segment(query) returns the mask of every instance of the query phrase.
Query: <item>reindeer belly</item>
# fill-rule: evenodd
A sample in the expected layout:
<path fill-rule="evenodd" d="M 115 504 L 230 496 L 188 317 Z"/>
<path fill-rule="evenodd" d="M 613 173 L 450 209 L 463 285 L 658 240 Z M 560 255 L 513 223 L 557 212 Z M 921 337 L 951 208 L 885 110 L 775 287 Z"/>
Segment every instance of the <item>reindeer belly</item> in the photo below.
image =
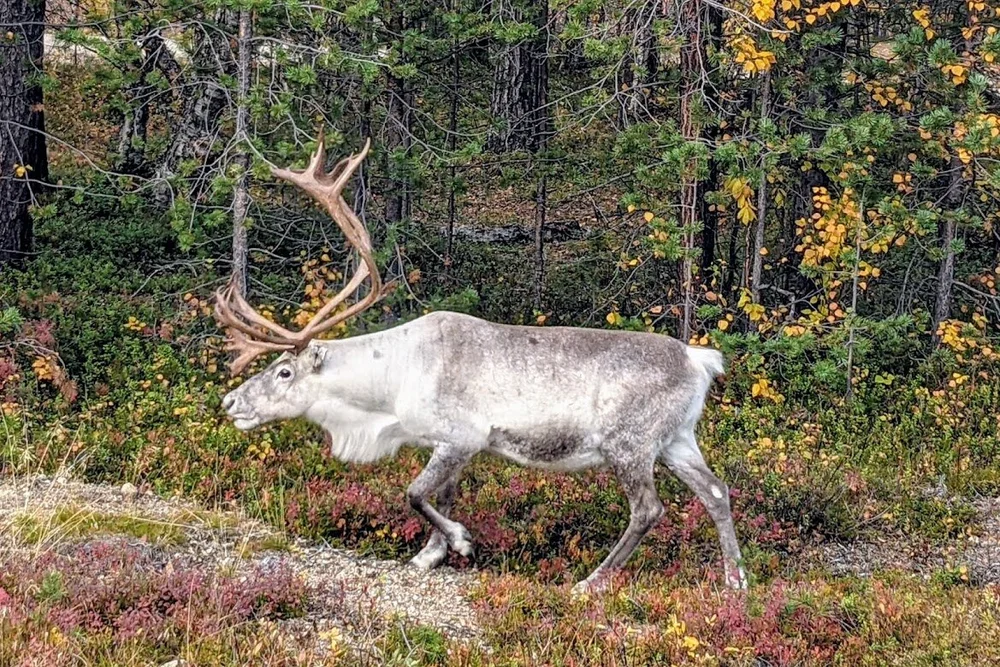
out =
<path fill-rule="evenodd" d="M 603 465 L 606 461 L 598 448 L 599 439 L 591 435 L 572 429 L 548 428 L 542 427 L 529 433 L 516 430 L 493 427 L 490 432 L 486 450 L 525 466 L 556 471 L 574 471 Z"/>

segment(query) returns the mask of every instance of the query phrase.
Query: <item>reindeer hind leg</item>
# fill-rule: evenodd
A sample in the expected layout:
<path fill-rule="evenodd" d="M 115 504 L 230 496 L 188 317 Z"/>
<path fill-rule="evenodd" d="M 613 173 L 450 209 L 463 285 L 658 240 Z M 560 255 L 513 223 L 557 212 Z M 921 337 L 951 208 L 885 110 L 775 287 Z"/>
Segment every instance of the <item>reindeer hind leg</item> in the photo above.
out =
<path fill-rule="evenodd" d="M 697 444 L 693 428 L 689 427 L 679 432 L 661 452 L 661 457 L 664 462 L 679 479 L 693 491 L 705 507 L 717 529 L 724 561 L 726 584 L 732 588 L 743 589 L 747 588 L 747 579 L 742 564 L 742 558 L 734 527 L 729 500 L 729 488 L 708 467 Z"/>

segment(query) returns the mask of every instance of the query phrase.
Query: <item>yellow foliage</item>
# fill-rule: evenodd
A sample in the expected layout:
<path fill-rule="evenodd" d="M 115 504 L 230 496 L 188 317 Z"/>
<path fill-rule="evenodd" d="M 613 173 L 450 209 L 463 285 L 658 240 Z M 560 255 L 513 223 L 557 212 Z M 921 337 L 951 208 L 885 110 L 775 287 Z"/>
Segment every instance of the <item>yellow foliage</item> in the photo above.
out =
<path fill-rule="evenodd" d="M 724 188 L 736 203 L 738 208 L 737 217 L 742 224 L 748 224 L 756 219 L 756 211 L 752 202 L 753 192 L 747 179 L 739 177 L 728 177 L 724 182 Z"/>
<path fill-rule="evenodd" d="M 54 381 L 58 373 L 58 368 L 55 364 L 55 360 L 51 357 L 47 356 L 39 356 L 34 359 L 32 363 L 32 368 L 35 375 L 39 381 Z"/>
<path fill-rule="evenodd" d="M 967 80 L 968 73 L 968 69 L 966 66 L 959 64 L 948 64 L 942 66 L 941 69 L 942 73 L 951 77 L 952 81 L 955 85 L 959 85 L 963 83 Z"/>
<path fill-rule="evenodd" d="M 913 107 L 912 102 L 899 92 L 895 86 L 889 85 L 885 85 L 875 82 L 867 82 L 865 87 L 871 95 L 873 100 L 881 106 L 886 107 L 890 104 L 894 104 L 899 110 L 907 112 L 912 111 Z"/>
<path fill-rule="evenodd" d="M 971 323 L 955 319 L 944 320 L 940 323 L 936 332 L 941 344 L 955 352 L 960 361 L 970 361 L 977 357 L 992 358 L 996 355 L 992 349 L 986 330 L 989 324 L 988 319 L 980 313 L 973 313 Z M 963 383 L 966 379 L 956 373 L 949 384 L 954 387 Z"/>
<path fill-rule="evenodd" d="M 750 74 L 757 74 L 768 70 L 777 62 L 773 52 L 758 49 L 753 40 L 744 34 L 732 40 L 731 45 L 735 53 L 734 62 L 741 64 L 746 72 Z"/>
<path fill-rule="evenodd" d="M 147 327 L 147 323 L 138 319 L 131 315 L 125 325 L 125 328 L 136 332 L 143 331 Z"/>
<path fill-rule="evenodd" d="M 762 23 L 766 23 L 775 18 L 774 0 L 753 0 L 751 11 L 756 18 Z"/>
<path fill-rule="evenodd" d="M 772 401 L 775 403 L 780 403 L 784 401 L 784 396 L 778 392 L 776 388 L 770 380 L 765 377 L 758 377 L 753 384 L 751 388 L 751 397 Z"/>

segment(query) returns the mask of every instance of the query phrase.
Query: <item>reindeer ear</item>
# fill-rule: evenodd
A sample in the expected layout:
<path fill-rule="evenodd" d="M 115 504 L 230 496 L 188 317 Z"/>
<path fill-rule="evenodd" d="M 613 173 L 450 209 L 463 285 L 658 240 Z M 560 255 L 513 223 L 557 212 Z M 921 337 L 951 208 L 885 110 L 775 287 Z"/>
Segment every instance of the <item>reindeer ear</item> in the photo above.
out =
<path fill-rule="evenodd" d="M 315 344 L 309 344 L 306 348 L 303 353 L 309 369 L 313 372 L 317 372 L 322 369 L 326 356 L 326 350 L 325 346 Z"/>

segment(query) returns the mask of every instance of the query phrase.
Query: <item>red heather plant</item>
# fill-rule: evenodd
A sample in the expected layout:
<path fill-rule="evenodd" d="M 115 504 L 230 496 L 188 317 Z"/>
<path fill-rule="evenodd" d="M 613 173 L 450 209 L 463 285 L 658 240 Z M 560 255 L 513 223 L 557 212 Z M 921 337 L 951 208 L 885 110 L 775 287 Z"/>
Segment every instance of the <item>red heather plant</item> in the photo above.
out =
<path fill-rule="evenodd" d="M 21 338 L 31 342 L 41 347 L 52 351 L 56 345 L 56 339 L 53 331 L 54 327 L 52 321 L 44 319 L 38 320 L 30 320 L 24 323 L 21 329 Z"/>
<path fill-rule="evenodd" d="M 0 398 L 3 398 L 5 394 L 12 390 L 13 386 L 7 386 L 13 384 L 12 380 L 18 375 L 19 367 L 13 358 L 4 356 L 6 357 L 0 357 L 0 393 Z"/>
<path fill-rule="evenodd" d="M 113 539 L 74 546 L 64 553 L 47 552 L 35 558 L 13 557 L 0 565 L 0 611 L 8 624 L 40 623 L 41 629 L 68 635 L 77 632 L 108 635 L 118 645 L 138 637 L 171 643 L 191 634 L 210 635 L 254 620 L 276 620 L 300 614 L 306 594 L 305 585 L 285 566 L 250 571 L 241 576 L 225 576 L 203 566 L 181 560 L 164 560 L 150 552 Z"/>
<path fill-rule="evenodd" d="M 777 580 L 750 593 L 720 591 L 714 586 L 672 587 L 658 580 L 635 585 L 624 582 L 611 593 L 580 602 L 570 600 L 565 592 L 508 575 L 489 580 L 479 593 L 478 605 L 486 625 L 491 644 L 507 646 L 510 661 L 529 660 L 542 650 L 550 664 L 608 664 L 766 664 L 778 666 L 830 664 L 837 657 L 857 656 L 863 642 L 851 632 L 859 626 L 858 620 L 839 603 L 844 591 L 820 582 L 787 583 Z"/>

